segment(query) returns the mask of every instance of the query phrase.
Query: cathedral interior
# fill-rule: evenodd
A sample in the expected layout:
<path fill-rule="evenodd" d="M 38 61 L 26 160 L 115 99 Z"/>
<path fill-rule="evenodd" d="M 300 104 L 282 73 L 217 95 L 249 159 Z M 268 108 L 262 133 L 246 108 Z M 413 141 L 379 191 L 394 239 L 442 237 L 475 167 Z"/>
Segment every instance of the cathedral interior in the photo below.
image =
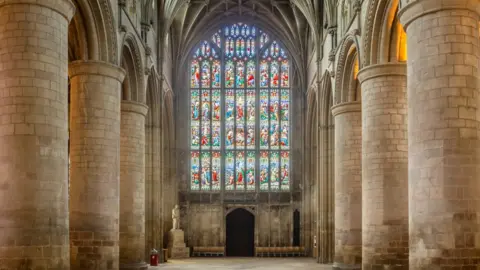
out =
<path fill-rule="evenodd" d="M 0 0 L 0 270 L 134 270 L 157 269 L 151 258 L 159 256 L 158 270 L 179 258 L 206 257 L 214 264 L 224 257 L 243 257 L 247 261 L 267 260 L 271 257 L 293 257 L 283 267 L 255 269 L 296 269 L 295 262 L 309 262 L 308 269 L 419 270 L 480 270 L 480 103 L 479 82 L 480 0 Z"/>

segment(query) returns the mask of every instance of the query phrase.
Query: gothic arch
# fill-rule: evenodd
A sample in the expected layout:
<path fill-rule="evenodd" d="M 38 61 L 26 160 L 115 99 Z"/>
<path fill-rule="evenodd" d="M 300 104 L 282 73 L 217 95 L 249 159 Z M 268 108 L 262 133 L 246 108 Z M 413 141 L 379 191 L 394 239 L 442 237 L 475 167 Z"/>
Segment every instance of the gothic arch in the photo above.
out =
<path fill-rule="evenodd" d="M 367 11 L 367 16 L 364 27 L 365 31 L 363 38 L 364 49 L 363 54 L 362 65 L 365 66 L 389 62 L 406 61 L 406 35 L 399 21 L 398 13 L 400 0 L 371 0 L 370 4 Z"/>
<path fill-rule="evenodd" d="M 256 213 L 255 213 L 254 209 L 253 209 L 250 207 L 231 207 L 233 208 L 229 208 L 225 213 L 225 218 L 229 214 L 236 210 L 241 209 L 242 209 L 249 212 L 250 213 L 255 217 L 256 217 Z"/>
<path fill-rule="evenodd" d="M 69 56 L 69 61 L 80 60 L 97 60 L 115 64 L 117 63 L 117 35 L 114 26 L 114 21 L 111 4 L 109 0 L 75 0 L 74 3 L 76 8 L 76 12 L 69 26 Z"/>
<path fill-rule="evenodd" d="M 355 31 L 348 34 L 344 39 L 340 48 L 339 58 L 336 72 L 335 73 L 336 80 L 335 85 L 335 94 L 334 98 L 335 100 L 334 104 L 336 105 L 345 102 L 360 101 L 359 83 L 356 75 L 361 68 L 360 64 L 360 54 L 358 38 L 358 32 Z"/>
<path fill-rule="evenodd" d="M 122 54 L 121 65 L 124 70 L 125 68 L 126 74 L 125 79 L 123 83 L 122 90 L 122 98 L 125 100 L 130 100 L 138 102 L 145 103 L 146 101 L 146 90 L 144 84 L 143 60 L 137 40 L 132 34 L 129 33 L 125 36 L 122 48 Z"/>

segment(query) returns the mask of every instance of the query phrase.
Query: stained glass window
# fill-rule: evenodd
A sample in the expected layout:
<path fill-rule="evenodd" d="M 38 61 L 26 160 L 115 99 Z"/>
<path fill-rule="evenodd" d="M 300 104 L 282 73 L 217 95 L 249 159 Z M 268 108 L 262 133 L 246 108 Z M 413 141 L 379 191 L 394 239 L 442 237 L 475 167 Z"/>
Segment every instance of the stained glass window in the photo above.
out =
<path fill-rule="evenodd" d="M 242 192 L 263 191 L 290 191 L 290 80 L 290 63 L 287 55 L 281 44 L 254 26 L 242 23 L 235 23 L 215 32 L 209 40 L 201 42 L 194 52 L 190 68 L 190 115 L 191 137 L 190 141 L 191 155 L 190 165 L 191 177 L 190 189 L 194 191 L 218 191 L 222 190 Z"/>

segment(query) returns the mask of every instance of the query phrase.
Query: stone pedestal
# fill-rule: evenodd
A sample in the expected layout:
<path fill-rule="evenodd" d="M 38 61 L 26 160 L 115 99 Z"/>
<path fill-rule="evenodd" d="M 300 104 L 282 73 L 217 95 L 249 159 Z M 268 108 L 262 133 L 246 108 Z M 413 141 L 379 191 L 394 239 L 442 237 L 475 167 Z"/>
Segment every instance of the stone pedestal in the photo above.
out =
<path fill-rule="evenodd" d="M 188 247 L 186 247 L 184 239 L 184 231 L 182 230 L 170 230 L 168 234 L 169 234 L 168 251 L 168 258 L 177 259 L 184 258 L 188 258 L 189 256 L 189 251 Z"/>

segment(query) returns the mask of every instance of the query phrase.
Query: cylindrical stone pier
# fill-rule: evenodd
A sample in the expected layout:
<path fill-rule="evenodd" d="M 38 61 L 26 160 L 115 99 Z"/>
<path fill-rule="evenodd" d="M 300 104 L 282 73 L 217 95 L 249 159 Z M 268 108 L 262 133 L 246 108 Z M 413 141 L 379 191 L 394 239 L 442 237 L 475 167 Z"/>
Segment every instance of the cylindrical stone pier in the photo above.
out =
<path fill-rule="evenodd" d="M 333 269 L 360 269 L 361 265 L 362 245 L 362 195 L 361 150 L 362 133 L 361 102 L 346 102 L 333 107 L 332 112 L 335 123 L 335 190 L 335 252 Z"/>
<path fill-rule="evenodd" d="M 120 269 L 136 270 L 147 269 L 148 265 L 145 262 L 145 117 L 148 111 L 148 107 L 143 104 L 131 101 L 122 101 L 121 106 L 121 124 L 120 131 L 121 135 L 120 146 Z"/>
<path fill-rule="evenodd" d="M 407 71 L 408 75 L 408 146 L 409 200 L 409 237 L 410 270 L 457 269 L 478 269 L 480 260 L 480 196 L 479 121 L 480 117 L 479 96 L 479 16 L 480 0 L 417 0 L 404 3 L 399 15 L 407 33 L 409 50 Z"/>
<path fill-rule="evenodd" d="M 75 61 L 69 65 L 69 72 L 71 85 L 70 158 L 70 214 L 71 270 L 96 270 L 119 269 L 119 203 L 120 149 L 120 105 L 121 83 L 125 75 L 123 69 L 105 62 L 93 61 Z"/>
<path fill-rule="evenodd" d="M 408 162 L 406 80 L 406 63 L 390 63 L 374 65 L 364 68 L 357 74 L 361 83 L 362 95 L 362 192 L 363 199 L 362 212 L 362 270 L 387 269 L 408 269 Z"/>
<path fill-rule="evenodd" d="M 5 0 L 0 2 L 0 270 L 32 269 L 69 270 L 68 201 L 68 85 L 67 81 L 68 59 L 67 47 L 68 41 L 68 24 L 76 9 L 70 0 L 45 1 Z"/>

